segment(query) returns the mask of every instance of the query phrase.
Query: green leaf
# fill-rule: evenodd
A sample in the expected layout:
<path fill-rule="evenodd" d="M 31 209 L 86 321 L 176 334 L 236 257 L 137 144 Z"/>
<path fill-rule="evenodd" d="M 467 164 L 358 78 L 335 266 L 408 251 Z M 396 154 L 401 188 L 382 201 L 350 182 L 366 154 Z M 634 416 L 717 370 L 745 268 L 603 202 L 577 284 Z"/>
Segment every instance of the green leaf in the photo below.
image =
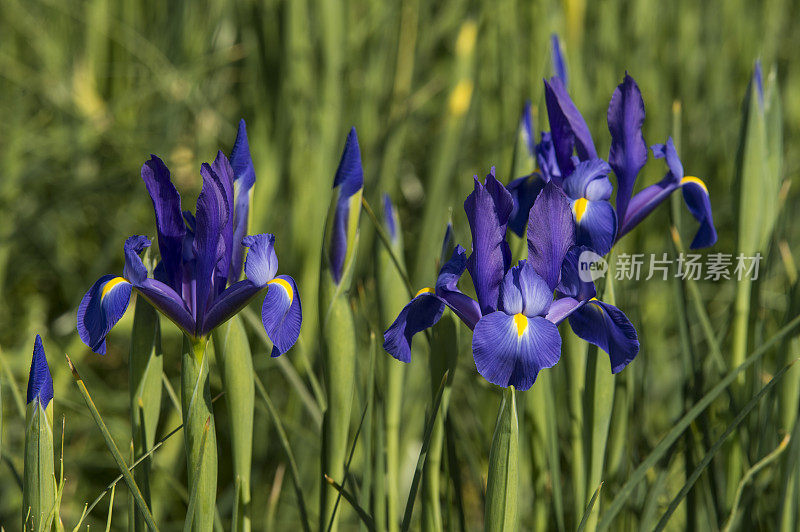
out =
<path fill-rule="evenodd" d="M 218 366 L 220 370 L 228 415 L 233 463 L 233 474 L 238 486 L 234 507 L 234 512 L 237 517 L 234 530 L 238 532 L 245 532 L 250 530 L 251 511 L 250 507 L 251 495 L 250 487 L 253 438 L 253 427 L 255 396 L 253 360 L 246 332 L 239 316 L 233 316 L 230 320 L 216 329 L 213 334 L 214 347 Z"/>
<path fill-rule="evenodd" d="M 28 406 L 26 425 L 23 485 L 22 521 L 25 525 L 25 530 L 32 530 L 38 532 L 49 530 L 53 519 L 51 512 L 56 503 L 56 483 L 54 471 L 54 449 L 52 425 L 52 400 L 48 406 L 49 412 L 42 408 L 39 401 L 35 399 Z"/>
<path fill-rule="evenodd" d="M 96 407 L 83 381 L 80 377 L 75 366 L 69 356 L 65 355 L 75 382 L 98 428 L 103 436 L 104 440 L 126 483 L 133 496 L 137 507 L 144 517 L 147 524 L 153 532 L 159 530 L 154 519 L 130 470 L 127 466 L 102 417 Z"/>
<path fill-rule="evenodd" d="M 589 502 L 581 520 L 577 529 L 577 532 L 582 532 L 585 528 L 588 522 L 590 516 L 601 491 L 604 482 L 601 482 L 594 492 L 594 493 Z"/>
<path fill-rule="evenodd" d="M 253 374 L 256 388 L 267 408 L 277 431 L 280 443 L 287 457 L 291 477 L 294 485 L 300 517 L 301 523 L 305 532 L 310 532 L 311 528 L 309 523 L 303 491 L 296 460 L 293 453 L 284 428 L 273 403 L 261 381 L 257 374 Z"/>
<path fill-rule="evenodd" d="M 740 366 L 733 370 L 707 393 L 682 417 L 675 424 L 637 468 L 629 475 L 627 481 L 617 492 L 616 497 L 612 500 L 598 525 L 598 530 L 605 530 L 610 527 L 615 517 L 632 493 L 635 487 L 644 479 L 646 474 L 671 447 L 695 419 L 708 408 L 715 399 L 720 395 L 737 379 L 738 375 L 744 371 L 763 356 L 766 352 L 800 324 L 800 315 L 792 320 L 768 340 L 759 346 Z"/>
<path fill-rule="evenodd" d="M 484 530 L 492 532 L 515 531 L 517 524 L 518 486 L 519 432 L 514 389 L 511 387 L 504 389 L 489 457 L 484 523 Z"/>
<path fill-rule="evenodd" d="M 129 383 L 131 427 L 134 456 L 140 456 L 153 447 L 160 413 L 162 394 L 163 355 L 161 345 L 159 314 L 143 297 L 137 297 L 131 336 L 129 359 Z M 136 472 L 135 477 L 142 491 L 143 496 L 149 507 L 151 503 L 150 486 L 150 464 L 148 460 Z M 137 512 L 134 516 L 134 530 L 144 530 L 145 524 L 141 515 Z"/>
<path fill-rule="evenodd" d="M 664 529 L 670 517 L 691 488 L 710 463 L 714 456 L 720 449 L 727 439 L 736 429 L 739 425 L 764 396 L 774 387 L 791 365 L 791 364 L 785 366 L 753 397 L 737 415 L 733 421 L 709 450 L 697 466 L 679 492 L 672 500 L 666 512 L 656 526 L 655 531 L 660 531 Z"/>
<path fill-rule="evenodd" d="M 418 458 L 407 501 L 401 526 L 401 530 L 405 532 L 409 530 L 413 513 L 413 509 L 428 451 L 431 442 L 431 438 L 436 421 L 445 387 L 448 379 L 449 372 L 445 372 L 433 402 L 431 410 L 428 417 L 423 435 L 422 444 Z"/>
<path fill-rule="evenodd" d="M 202 482 L 194 482 L 192 486 L 186 514 L 187 516 L 183 527 L 184 532 L 191 532 L 199 493 Z M 200 443 L 198 457 L 194 465 L 194 470 L 190 478 L 200 478 L 201 470 L 203 466 L 203 458 L 207 450 L 206 446 L 208 439 L 209 430 L 211 423 L 211 418 L 209 415 L 204 426 Z"/>

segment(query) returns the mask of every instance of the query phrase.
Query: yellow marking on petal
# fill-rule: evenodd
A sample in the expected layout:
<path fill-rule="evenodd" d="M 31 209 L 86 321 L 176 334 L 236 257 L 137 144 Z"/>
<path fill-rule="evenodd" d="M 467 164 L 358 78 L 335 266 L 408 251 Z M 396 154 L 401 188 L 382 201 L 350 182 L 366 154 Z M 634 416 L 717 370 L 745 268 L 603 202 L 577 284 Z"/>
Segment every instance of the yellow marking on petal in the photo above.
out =
<path fill-rule="evenodd" d="M 266 284 L 276 284 L 283 288 L 286 292 L 288 296 L 290 306 L 293 301 L 294 294 L 293 289 L 290 283 L 283 279 L 279 278 L 275 278 Z"/>
<path fill-rule="evenodd" d="M 708 190 L 706 184 L 700 179 L 696 177 L 692 176 L 686 176 L 681 179 L 680 184 L 682 186 L 688 183 L 692 183 L 697 185 L 701 187 L 708 196 Z"/>
<path fill-rule="evenodd" d="M 513 320 L 517 330 L 518 337 L 521 337 L 527 329 L 528 325 L 528 319 L 523 313 L 518 313 L 513 316 Z"/>
<path fill-rule="evenodd" d="M 429 287 L 425 287 L 421 289 L 414 295 L 415 298 L 425 293 L 432 293 L 433 290 Z"/>
<path fill-rule="evenodd" d="M 122 283 L 127 283 L 128 281 L 124 278 L 120 276 L 111 279 L 105 283 L 102 289 L 101 294 L 101 301 L 105 298 L 107 294 L 117 286 Z"/>
<path fill-rule="evenodd" d="M 588 205 L 588 200 L 585 198 L 580 198 L 576 200 L 573 206 L 573 211 L 575 215 L 577 223 L 580 223 L 582 218 L 584 215 Z"/>

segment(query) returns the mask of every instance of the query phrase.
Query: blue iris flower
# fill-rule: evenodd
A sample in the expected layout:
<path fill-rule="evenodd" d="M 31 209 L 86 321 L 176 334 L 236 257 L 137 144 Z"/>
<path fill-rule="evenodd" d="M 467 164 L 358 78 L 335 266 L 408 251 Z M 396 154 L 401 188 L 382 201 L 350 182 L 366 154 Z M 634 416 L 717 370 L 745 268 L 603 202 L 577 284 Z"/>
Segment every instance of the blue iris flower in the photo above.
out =
<path fill-rule="evenodd" d="M 477 371 L 491 383 L 526 390 L 533 384 L 540 370 L 555 365 L 560 358 L 561 340 L 557 326 L 568 318 L 576 334 L 608 351 L 612 358 L 612 368 L 616 373 L 634 358 L 639 349 L 635 331 L 625 316 L 613 306 L 607 306 L 615 316 L 611 319 L 599 312 L 585 312 L 585 307 L 596 304 L 594 287 L 577 283 L 571 276 L 578 268 L 572 266 L 572 258 L 581 248 L 575 248 L 576 229 L 569 200 L 560 187 L 551 182 L 545 183 L 532 205 L 528 222 L 528 258 L 512 266 L 506 233 L 514 204 L 512 194 L 501 185 L 492 172 L 482 184 L 476 177 L 473 190 L 464 203 L 472 234 L 472 251 L 468 257 L 465 248 L 457 246 L 451 258 L 441 269 L 434 289 L 422 289 L 402 311 L 384 335 L 384 349 L 400 361 L 409 362 L 412 337 L 417 333 L 436 324 L 447 306 L 473 331 L 472 349 Z M 456 285 L 465 270 L 469 270 L 477 297 L 477 301 L 461 292 Z"/>
<path fill-rule="evenodd" d="M 537 180 L 527 176 L 513 180 L 507 187 L 514 200 L 514 217 L 509 226 L 517 235 L 522 235 L 528 210 L 546 182 L 552 181 L 561 186 L 569 198 L 577 228 L 577 244 L 586 246 L 604 256 L 617 241 L 639 223 L 674 191 L 681 189 L 687 206 L 700 225 L 691 245 L 692 249 L 712 246 L 717 240 L 707 186 L 697 177 L 685 176 L 682 165 L 671 139 L 652 148 L 655 157 L 667 159 L 668 172 L 661 181 L 633 194 L 636 179 L 647 160 L 647 146 L 641 132 L 645 116 L 644 104 L 638 85 L 628 74 L 613 93 L 607 115 L 611 144 L 607 163 L 599 158 L 586 122 L 568 95 L 562 74 L 545 81 L 545 98 L 551 131 L 542 134 L 540 143 L 529 147 L 531 156 L 537 158 L 539 168 L 533 175 L 540 176 Z M 526 138 L 534 138 L 528 104 L 523 111 L 520 128 L 526 128 Z M 607 176 L 613 171 L 617 182 L 616 209 L 609 203 L 613 189 Z"/>
<path fill-rule="evenodd" d="M 47 408 L 54 395 L 53 383 L 42 342 L 41 338 L 37 333 L 35 340 L 31 365 L 27 390 L 27 398 L 26 402 L 29 406 L 33 401 L 37 401 L 43 409 Z"/>
<path fill-rule="evenodd" d="M 160 158 L 154 156 L 142 166 L 141 175 L 151 197 L 155 212 L 160 259 L 151 278 L 139 255 L 152 243 L 146 236 L 131 236 L 124 244 L 125 264 L 122 276 L 104 274 L 85 294 L 78 309 L 77 326 L 81 340 L 95 352 L 105 354 L 106 335 L 124 314 L 134 290 L 172 321 L 190 338 L 202 338 L 239 311 L 256 295 L 266 290 L 262 311 L 262 322 L 273 344 L 272 356 L 278 356 L 292 347 L 298 338 L 302 319 L 300 296 L 295 282 L 289 275 L 277 275 L 278 262 L 274 247 L 276 238 L 270 234 L 246 235 L 250 192 L 256 179 L 247 139 L 245 124 L 242 119 L 230 160 L 220 151 L 213 164 L 201 165 L 203 184 L 195 213 L 181 210 L 181 197 L 171 181 L 169 171 Z M 243 262 L 246 279 L 239 280 Z M 245 247 L 250 250 L 243 261 Z"/>

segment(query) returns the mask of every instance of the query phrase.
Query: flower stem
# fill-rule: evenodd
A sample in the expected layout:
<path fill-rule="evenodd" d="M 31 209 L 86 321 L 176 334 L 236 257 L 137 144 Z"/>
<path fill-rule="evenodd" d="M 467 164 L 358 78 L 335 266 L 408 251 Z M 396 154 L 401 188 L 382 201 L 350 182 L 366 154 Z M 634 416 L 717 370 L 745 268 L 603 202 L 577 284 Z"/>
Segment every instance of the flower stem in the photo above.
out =
<path fill-rule="evenodd" d="M 194 339 L 184 338 L 182 359 L 181 392 L 189 491 L 197 484 L 197 499 L 194 512 L 192 529 L 201 532 L 212 531 L 214 522 L 217 475 L 217 450 L 215 429 L 209 382 L 209 363 L 206 354 L 207 338 Z M 206 450 L 202 451 L 204 428 L 210 418 L 210 425 L 205 441 Z"/>
<path fill-rule="evenodd" d="M 510 387 L 504 390 L 499 410 L 489 458 L 484 524 L 484 530 L 488 532 L 512 532 L 516 530 L 517 524 L 518 471 L 519 445 L 519 431 L 514 388 Z"/>

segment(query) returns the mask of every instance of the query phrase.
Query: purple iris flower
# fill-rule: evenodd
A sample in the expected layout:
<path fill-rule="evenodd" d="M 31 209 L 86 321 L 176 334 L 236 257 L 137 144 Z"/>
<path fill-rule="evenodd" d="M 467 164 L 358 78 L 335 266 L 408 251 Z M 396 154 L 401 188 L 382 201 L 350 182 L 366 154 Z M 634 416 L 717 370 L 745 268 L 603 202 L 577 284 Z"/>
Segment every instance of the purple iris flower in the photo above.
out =
<path fill-rule="evenodd" d="M 330 273 L 334 282 L 338 285 L 342 280 L 346 265 L 350 264 L 350 259 L 355 248 L 353 243 L 356 236 L 361 207 L 360 203 L 363 190 L 363 169 L 356 129 L 352 127 L 347 137 L 339 165 L 336 172 L 333 185 L 335 198 L 331 206 L 327 227 L 325 259 Z"/>
<path fill-rule="evenodd" d="M 31 365 L 27 390 L 27 398 L 26 402 L 29 406 L 33 401 L 37 400 L 43 409 L 47 408 L 54 395 L 53 383 L 42 342 L 41 338 L 37 333 L 35 340 Z"/>
<path fill-rule="evenodd" d="M 152 243 L 146 236 L 131 236 L 124 244 L 125 264 L 122 276 L 104 275 L 85 293 L 78 310 L 77 327 L 81 340 L 95 352 L 105 354 L 106 335 L 124 314 L 134 290 L 172 321 L 190 338 L 202 338 L 239 311 L 256 295 L 266 290 L 262 313 L 262 322 L 273 344 L 272 356 L 278 356 L 293 346 L 298 337 L 302 319 L 300 298 L 296 283 L 290 276 L 277 275 L 278 262 L 274 247 L 275 237 L 270 234 L 245 236 L 250 193 L 255 177 L 244 124 L 242 120 L 231 158 L 232 164 L 221 151 L 212 165 L 201 165 L 203 183 L 195 214 L 181 211 L 181 198 L 170 179 L 169 170 L 156 155 L 143 165 L 141 174 L 152 200 L 155 212 L 160 260 L 151 279 L 139 255 Z M 249 249 L 244 265 L 245 279 L 239 280 L 244 247 Z"/>
<path fill-rule="evenodd" d="M 504 387 L 513 386 L 523 391 L 533 384 L 540 370 L 555 365 L 560 357 L 561 340 L 557 328 L 558 324 L 582 310 L 595 295 L 593 289 L 572 290 L 572 283 L 561 285 L 565 259 L 575 243 L 575 227 L 569 201 L 563 191 L 552 182 L 544 186 L 532 206 L 528 223 L 528 258 L 511 267 L 506 232 L 513 205 L 512 195 L 490 173 L 483 184 L 476 177 L 474 190 L 464 203 L 472 234 L 472 253 L 467 257 L 465 249 L 458 246 L 449 262 L 442 267 L 434 290 L 424 289 L 404 308 L 385 334 L 384 348 L 397 359 L 406 362 L 410 361 L 410 346 L 413 335 L 436 324 L 446 306 L 455 312 L 473 332 L 472 349 L 477 369 L 488 381 Z M 580 336 L 605 349 L 613 348 L 618 356 L 618 345 L 607 340 L 626 334 L 605 329 L 623 327 L 634 329 L 620 311 L 622 319 L 608 320 L 589 314 L 578 321 Z M 461 292 L 456 285 L 465 269 L 469 269 L 477 297 L 477 302 Z M 638 342 L 628 344 L 623 359 L 632 360 L 638 350 Z M 615 364 L 615 372 L 622 368 Z"/>
<path fill-rule="evenodd" d="M 601 255 L 606 254 L 617 241 L 639 223 L 675 190 L 681 189 L 690 212 L 701 224 L 691 245 L 692 249 L 711 246 L 717 239 L 707 187 L 699 178 L 684 175 L 682 165 L 670 138 L 666 144 L 653 146 L 654 157 L 666 159 L 669 171 L 661 181 L 633 194 L 636 179 L 647 160 L 647 146 L 641 132 L 645 116 L 644 104 L 638 85 L 627 73 L 624 80 L 615 90 L 609 105 L 607 116 L 611 140 L 608 163 L 599 159 L 587 125 L 567 93 L 563 80 L 558 75 L 545 82 L 545 95 L 552 137 L 545 143 L 544 132 L 541 143 L 532 148 L 536 154 L 552 149 L 558 176 L 542 179 L 562 186 L 570 200 L 578 229 L 577 244 L 587 246 Z M 520 236 L 524 226 L 520 221 L 538 193 L 538 184 L 526 185 L 520 177 L 507 185 L 515 203 L 512 230 Z M 616 210 L 609 204 L 612 188 L 607 176 L 612 170 L 617 179 Z M 551 165 L 548 176 L 557 175 Z M 546 175 L 540 156 L 541 175 Z"/>

